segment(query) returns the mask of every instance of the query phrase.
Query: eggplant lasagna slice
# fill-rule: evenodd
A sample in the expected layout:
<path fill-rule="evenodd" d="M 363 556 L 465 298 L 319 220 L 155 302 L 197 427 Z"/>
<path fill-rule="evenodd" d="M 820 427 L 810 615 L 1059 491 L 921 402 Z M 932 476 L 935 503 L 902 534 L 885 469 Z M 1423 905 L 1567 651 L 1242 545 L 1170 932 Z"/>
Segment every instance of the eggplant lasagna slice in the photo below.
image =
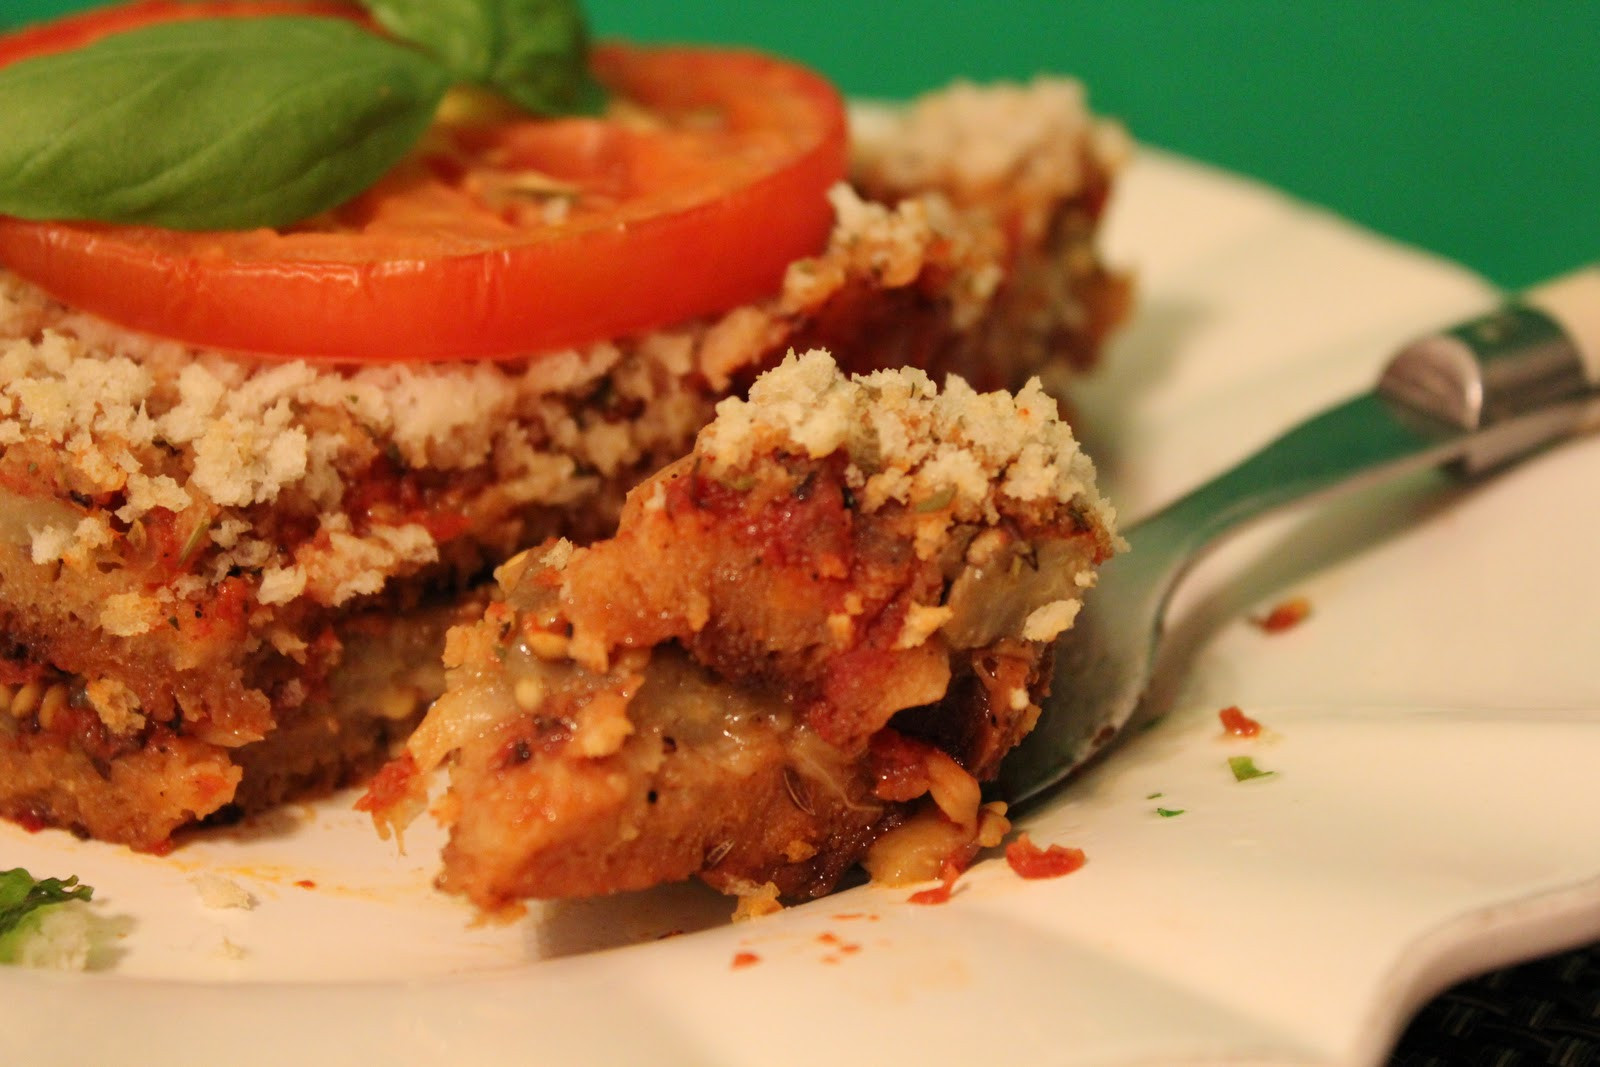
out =
<path fill-rule="evenodd" d="M 1084 366 L 1126 307 L 1126 285 L 1096 258 L 1093 234 L 1124 147 L 1119 131 L 1088 116 L 1075 84 L 1046 80 L 1027 87 L 958 88 L 906 109 L 862 115 L 853 183 L 834 190 L 837 222 L 827 249 L 792 265 L 781 293 L 710 319 L 515 362 L 347 366 L 254 359 L 142 337 L 61 305 L 0 268 L 0 815 L 159 852 L 178 828 L 346 782 L 385 760 L 443 685 L 439 656 L 447 626 L 482 607 L 471 591 L 493 565 L 552 534 L 587 540 L 612 529 L 626 489 L 688 449 L 715 406 L 793 348 L 825 343 L 850 356 L 852 370 L 909 364 L 1011 386 L 1052 361 Z"/>
<path fill-rule="evenodd" d="M 560 540 L 515 557 L 499 570 L 500 596 L 477 622 L 452 630 L 447 643 L 448 690 L 362 800 L 384 830 L 400 827 L 426 805 L 428 770 L 449 763 L 449 790 L 435 811 L 449 827 L 441 885 L 494 914 L 524 899 L 608 894 L 697 875 L 721 890 L 743 894 L 770 883 L 786 898 L 825 894 L 874 841 L 931 802 L 952 829 L 947 848 L 978 836 L 980 784 L 1033 725 L 1049 682 L 1052 641 L 1072 623 L 1084 591 L 1117 545 L 1111 510 L 1094 489 L 1094 470 L 1036 380 L 1018 394 L 977 392 L 955 377 L 940 392 L 924 372 L 905 369 L 846 378 L 823 351 L 790 357 L 755 382 L 748 400 L 725 400 L 691 452 L 630 493 L 615 537 L 581 548 Z"/>

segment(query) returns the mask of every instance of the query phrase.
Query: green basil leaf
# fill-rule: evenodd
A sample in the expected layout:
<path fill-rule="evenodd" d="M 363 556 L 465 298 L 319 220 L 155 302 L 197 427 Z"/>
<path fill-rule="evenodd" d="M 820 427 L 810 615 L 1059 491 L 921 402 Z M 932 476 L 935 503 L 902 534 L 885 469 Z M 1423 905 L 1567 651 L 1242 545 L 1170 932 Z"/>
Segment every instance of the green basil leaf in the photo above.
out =
<path fill-rule="evenodd" d="M 604 105 L 604 91 L 588 70 L 588 33 L 576 0 L 362 0 L 380 24 L 394 34 L 428 49 L 447 65 L 458 80 L 491 87 L 526 110 L 542 116 L 597 112 Z"/>
<path fill-rule="evenodd" d="M 418 141 L 452 80 L 447 71 L 423 53 L 339 19 L 285 16 L 245 19 L 193 20 L 154 25 L 111 36 L 76 50 L 17 62 L 0 70 L 0 213 L 43 219 L 91 219 L 183 229 L 230 229 L 287 225 L 337 205 L 371 185 Z"/>
<path fill-rule="evenodd" d="M 0 939 L 12 932 L 31 914 L 41 908 L 71 900 L 89 901 L 93 894 L 93 888 L 79 884 L 76 876 L 63 880 L 51 878 L 35 879 L 24 869 L 16 868 L 0 872 Z"/>

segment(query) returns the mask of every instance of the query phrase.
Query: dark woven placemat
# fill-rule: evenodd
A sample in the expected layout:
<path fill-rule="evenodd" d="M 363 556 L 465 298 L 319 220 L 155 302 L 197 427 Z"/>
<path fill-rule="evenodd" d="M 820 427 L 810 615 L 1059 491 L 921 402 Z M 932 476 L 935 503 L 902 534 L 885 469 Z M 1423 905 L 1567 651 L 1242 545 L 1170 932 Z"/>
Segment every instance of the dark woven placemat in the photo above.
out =
<path fill-rule="evenodd" d="M 1561 1067 L 1600 1067 L 1600 944 L 1499 970 L 1454 986 L 1424 1006 L 1405 1030 L 1390 1060 L 1390 1067 L 1518 1067 L 1549 1064 Z"/>

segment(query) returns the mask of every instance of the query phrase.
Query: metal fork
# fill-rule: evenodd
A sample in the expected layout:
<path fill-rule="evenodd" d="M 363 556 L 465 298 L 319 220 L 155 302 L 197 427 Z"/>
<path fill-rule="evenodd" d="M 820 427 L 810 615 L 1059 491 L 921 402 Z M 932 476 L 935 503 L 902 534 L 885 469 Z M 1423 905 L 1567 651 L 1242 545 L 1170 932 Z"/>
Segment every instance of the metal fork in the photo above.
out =
<path fill-rule="evenodd" d="M 1405 345 L 1388 363 L 1376 387 L 1299 424 L 1245 460 L 1123 532 L 1130 549 L 1107 564 L 1076 625 L 1063 636 L 1056 651 L 1055 681 L 1036 728 L 1002 765 L 998 794 L 1014 805 L 1039 797 L 1101 751 L 1132 718 L 1149 683 L 1167 604 L 1183 575 L 1225 536 L 1280 508 L 1321 496 L 1365 487 L 1424 468 L 1443 467 L 1466 479 L 1509 464 L 1600 424 L 1600 266 L 1542 285 L 1493 312 Z"/>

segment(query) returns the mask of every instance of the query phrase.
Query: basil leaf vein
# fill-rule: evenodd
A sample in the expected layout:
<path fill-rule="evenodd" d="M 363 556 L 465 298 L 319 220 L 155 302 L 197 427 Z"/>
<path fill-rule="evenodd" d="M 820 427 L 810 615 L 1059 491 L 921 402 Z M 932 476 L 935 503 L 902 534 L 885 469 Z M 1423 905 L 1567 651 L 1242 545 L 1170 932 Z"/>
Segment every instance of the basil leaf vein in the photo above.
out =
<path fill-rule="evenodd" d="M 588 36 L 584 18 L 574 0 L 362 0 L 384 28 L 431 51 L 462 81 L 491 87 L 532 113 L 546 115 L 597 112 L 604 104 L 604 91 L 587 70 Z"/>
<path fill-rule="evenodd" d="M 73 51 L 20 61 L 0 71 L 0 213 L 39 219 L 90 219 L 191 229 L 233 229 L 290 224 L 335 206 L 373 184 L 419 140 L 453 78 L 423 52 L 372 34 L 345 20 L 294 16 L 191 21 L 152 25 L 111 36 Z"/>

